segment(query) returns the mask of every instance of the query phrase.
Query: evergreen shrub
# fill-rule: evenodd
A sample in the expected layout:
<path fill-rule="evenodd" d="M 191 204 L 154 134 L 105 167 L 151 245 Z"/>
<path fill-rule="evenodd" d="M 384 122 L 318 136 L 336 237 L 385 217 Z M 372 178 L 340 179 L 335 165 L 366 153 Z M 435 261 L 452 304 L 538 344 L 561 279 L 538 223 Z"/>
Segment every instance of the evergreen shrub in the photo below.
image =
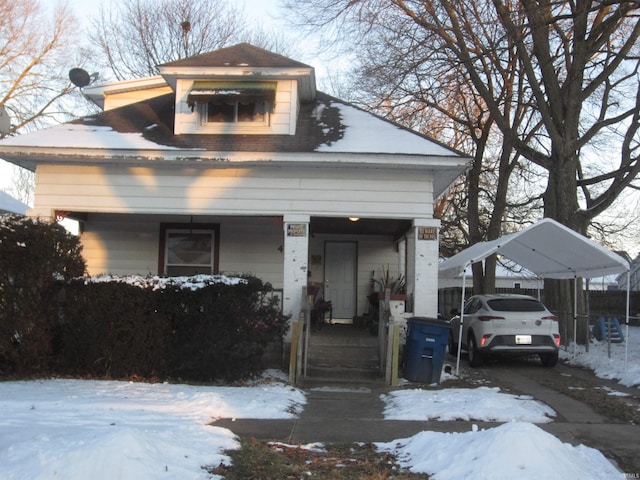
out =
<path fill-rule="evenodd" d="M 0 215 L 0 375 L 28 375 L 46 372 L 52 367 L 61 287 L 67 279 L 84 275 L 85 263 L 81 254 L 81 247 L 77 237 L 70 234 L 60 225 L 12 214 Z"/>

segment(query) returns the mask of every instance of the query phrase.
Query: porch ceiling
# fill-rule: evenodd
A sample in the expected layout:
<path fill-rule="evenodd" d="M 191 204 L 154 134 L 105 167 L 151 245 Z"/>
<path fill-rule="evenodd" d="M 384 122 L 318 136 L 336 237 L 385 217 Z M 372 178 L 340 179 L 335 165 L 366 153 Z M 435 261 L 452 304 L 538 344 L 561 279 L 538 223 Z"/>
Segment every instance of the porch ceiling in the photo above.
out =
<path fill-rule="evenodd" d="M 399 237 L 411 228 L 412 223 L 411 220 L 395 219 L 378 219 L 362 218 L 355 222 L 351 221 L 347 218 L 323 217 L 312 217 L 310 223 L 310 234 L 348 234 L 371 235 L 391 235 L 395 238 Z"/>

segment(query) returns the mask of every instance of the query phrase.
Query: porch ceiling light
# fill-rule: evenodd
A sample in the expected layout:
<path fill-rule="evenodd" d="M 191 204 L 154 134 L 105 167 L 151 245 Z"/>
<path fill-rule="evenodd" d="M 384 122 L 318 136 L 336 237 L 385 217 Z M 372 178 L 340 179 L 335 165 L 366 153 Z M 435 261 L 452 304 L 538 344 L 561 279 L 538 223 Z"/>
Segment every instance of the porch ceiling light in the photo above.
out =
<path fill-rule="evenodd" d="M 359 221 L 360 218 L 358 217 L 348 217 L 349 220 L 353 222 L 355 222 Z"/>

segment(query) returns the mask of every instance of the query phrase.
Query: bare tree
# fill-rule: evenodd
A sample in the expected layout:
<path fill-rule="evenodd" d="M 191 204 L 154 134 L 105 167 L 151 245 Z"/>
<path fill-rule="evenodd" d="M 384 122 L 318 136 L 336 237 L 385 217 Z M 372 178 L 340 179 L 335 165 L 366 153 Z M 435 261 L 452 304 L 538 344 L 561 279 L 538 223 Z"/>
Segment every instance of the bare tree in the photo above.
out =
<path fill-rule="evenodd" d="M 636 1 L 582 1 L 490 0 L 470 2 L 465 0 L 418 1 L 414 0 L 382 0 L 375 2 L 336 0 L 305 0 L 287 3 L 289 8 L 314 10 L 315 15 L 304 19 L 318 26 L 341 23 L 365 39 L 387 21 L 390 11 L 407 19 L 406 35 L 420 34 L 428 40 L 432 53 L 449 62 L 452 75 L 463 73 L 472 86 L 471 92 L 481 98 L 492 121 L 502 134 L 505 145 L 502 152 L 510 154 L 511 147 L 523 158 L 538 166 L 546 175 L 543 196 L 544 214 L 583 234 L 595 218 L 605 212 L 626 189 L 631 188 L 640 168 L 638 157 L 640 114 L 639 64 L 640 4 Z M 567 282 L 546 282 L 545 300 L 558 310 L 570 311 L 572 293 Z M 518 66 L 513 84 L 525 93 L 526 103 L 521 102 L 522 97 L 496 95 L 496 82 L 502 82 L 501 72 L 508 73 L 513 62 Z M 524 106 L 530 113 L 524 122 L 514 122 L 513 113 Z"/>
<path fill-rule="evenodd" d="M 280 33 L 266 31 L 261 25 L 251 25 L 244 10 L 231 1 L 189 0 L 125 0 L 102 9 L 100 15 L 93 20 L 89 36 L 98 51 L 94 58 L 103 59 L 103 64 L 97 66 L 110 71 L 117 80 L 158 75 L 157 65 L 216 50 L 236 42 L 247 42 L 286 55 L 291 48 Z"/>
<path fill-rule="evenodd" d="M 33 205 L 34 187 L 34 173 L 18 166 L 13 166 L 12 182 L 7 189 L 7 192 L 14 198 L 27 205 Z"/>
<path fill-rule="evenodd" d="M 0 138 L 14 134 L 21 130 L 29 130 L 38 128 L 64 117 L 66 109 L 61 99 L 73 89 L 68 77 L 69 46 L 73 44 L 73 39 L 77 28 L 76 21 L 66 4 L 60 3 L 51 11 L 43 8 L 37 0 L 0 0 L 0 105 L 4 107 L 11 121 L 10 130 L 0 132 Z"/>
<path fill-rule="evenodd" d="M 451 255 L 466 245 L 496 238 L 504 233 L 507 211 L 512 211 L 508 196 L 511 175 L 525 161 L 514 150 L 513 142 L 503 139 L 483 98 L 477 94 L 465 70 L 449 51 L 433 49 L 434 35 L 427 30 L 417 27 L 413 21 L 391 6 L 383 8 L 376 4 L 372 10 L 360 9 L 358 21 L 368 17 L 375 20 L 377 24 L 366 23 L 367 42 L 361 46 L 354 85 L 361 93 L 361 103 L 400 123 L 427 134 L 473 157 L 473 162 L 464 179 L 466 188 L 455 188 L 447 203 L 452 208 L 442 208 L 444 250 Z M 485 12 L 477 11 L 473 20 L 482 36 L 477 40 L 490 45 L 502 44 L 500 48 L 486 49 L 486 54 L 498 58 L 486 64 L 484 73 L 490 81 L 488 87 L 514 130 L 533 120 L 534 112 L 530 107 L 531 94 L 517 84 L 523 70 L 514 52 L 515 44 L 499 36 L 499 31 L 479 28 L 487 21 Z M 474 265 L 474 292 L 489 292 L 495 290 L 495 271 L 496 257 L 491 257 L 483 264 Z M 498 70 L 495 65 L 504 65 Z"/>

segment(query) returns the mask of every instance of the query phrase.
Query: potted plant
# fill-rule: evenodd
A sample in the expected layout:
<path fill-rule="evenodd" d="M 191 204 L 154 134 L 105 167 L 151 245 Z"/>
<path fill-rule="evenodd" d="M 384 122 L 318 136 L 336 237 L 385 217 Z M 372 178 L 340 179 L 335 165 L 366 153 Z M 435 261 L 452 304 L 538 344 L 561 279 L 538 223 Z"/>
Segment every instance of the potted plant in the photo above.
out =
<path fill-rule="evenodd" d="M 403 274 L 400 274 L 397 278 L 390 275 L 390 271 L 388 265 L 387 268 L 382 267 L 382 274 L 380 278 L 375 278 L 375 270 L 373 273 L 371 281 L 375 291 L 378 291 L 378 298 L 383 298 L 387 289 L 390 289 L 391 299 L 394 300 L 406 300 L 406 280 Z"/>

